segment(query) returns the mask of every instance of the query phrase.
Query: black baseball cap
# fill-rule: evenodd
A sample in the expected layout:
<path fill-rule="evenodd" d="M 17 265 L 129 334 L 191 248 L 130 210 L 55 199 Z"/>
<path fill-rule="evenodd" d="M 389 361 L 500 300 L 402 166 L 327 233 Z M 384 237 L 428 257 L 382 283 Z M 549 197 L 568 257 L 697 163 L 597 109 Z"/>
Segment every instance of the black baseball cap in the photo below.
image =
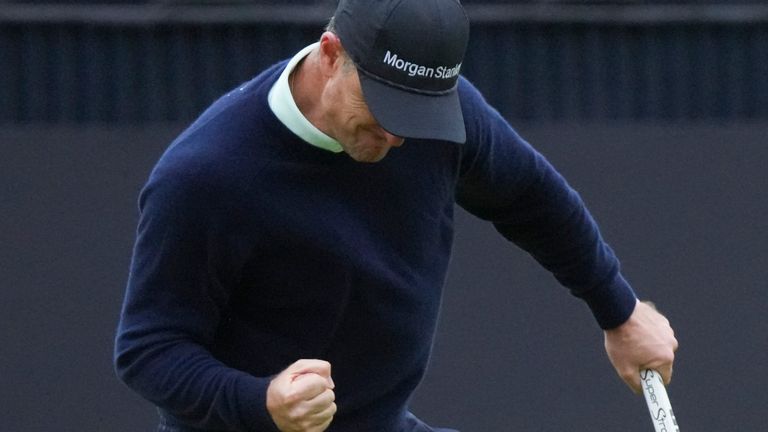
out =
<path fill-rule="evenodd" d="M 357 67 L 364 98 L 373 116 L 384 129 L 395 135 L 408 138 L 440 139 L 460 143 L 466 142 L 466 134 L 457 89 L 459 74 L 469 38 L 469 23 L 466 13 L 458 0 L 341 0 L 334 15 L 335 31 L 349 56 Z"/>

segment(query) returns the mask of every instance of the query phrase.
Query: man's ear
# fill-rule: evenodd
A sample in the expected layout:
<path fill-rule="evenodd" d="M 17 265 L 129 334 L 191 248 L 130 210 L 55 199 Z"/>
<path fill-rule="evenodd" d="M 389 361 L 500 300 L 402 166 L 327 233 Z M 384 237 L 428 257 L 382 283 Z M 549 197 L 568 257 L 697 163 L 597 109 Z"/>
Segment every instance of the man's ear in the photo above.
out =
<path fill-rule="evenodd" d="M 320 62 L 322 73 L 326 76 L 333 75 L 336 71 L 342 67 L 345 60 L 343 47 L 339 38 L 335 33 L 326 31 L 321 35 L 319 48 L 320 56 Z"/>

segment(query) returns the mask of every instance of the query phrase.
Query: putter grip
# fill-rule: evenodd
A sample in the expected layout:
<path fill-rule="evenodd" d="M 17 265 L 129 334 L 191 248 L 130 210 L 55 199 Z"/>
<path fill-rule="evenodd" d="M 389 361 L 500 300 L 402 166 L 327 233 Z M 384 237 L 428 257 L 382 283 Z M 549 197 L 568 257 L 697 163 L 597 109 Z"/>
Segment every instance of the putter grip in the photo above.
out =
<path fill-rule="evenodd" d="M 668 395 L 664 386 L 662 378 L 658 371 L 650 369 L 645 369 L 640 372 L 641 382 L 643 392 L 649 411 L 656 432 L 680 432 Z"/>

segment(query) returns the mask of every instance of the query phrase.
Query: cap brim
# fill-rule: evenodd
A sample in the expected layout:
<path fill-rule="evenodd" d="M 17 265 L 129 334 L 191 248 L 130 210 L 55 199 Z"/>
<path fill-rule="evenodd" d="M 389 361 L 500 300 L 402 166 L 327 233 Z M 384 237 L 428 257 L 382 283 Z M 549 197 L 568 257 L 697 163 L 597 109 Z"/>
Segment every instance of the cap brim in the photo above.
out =
<path fill-rule="evenodd" d="M 385 130 L 394 135 L 405 138 L 432 139 L 462 143 L 466 142 L 466 133 L 457 90 L 442 95 L 436 96 L 410 92 L 390 86 L 367 76 L 361 72 L 359 76 L 364 98 L 369 109 L 376 120 Z"/>

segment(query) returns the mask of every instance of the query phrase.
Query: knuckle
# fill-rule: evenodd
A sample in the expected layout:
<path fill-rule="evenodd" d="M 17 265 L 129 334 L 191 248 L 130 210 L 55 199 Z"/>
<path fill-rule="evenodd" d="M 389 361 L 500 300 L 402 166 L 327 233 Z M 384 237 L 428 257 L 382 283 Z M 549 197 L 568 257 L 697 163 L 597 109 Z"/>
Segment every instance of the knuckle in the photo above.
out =
<path fill-rule="evenodd" d="M 637 372 L 633 369 L 625 369 L 620 372 L 621 379 L 622 378 L 625 382 L 630 383 L 634 383 L 639 380 L 639 373 Z"/>
<path fill-rule="evenodd" d="M 298 404 L 302 399 L 303 401 L 303 396 L 301 392 L 296 389 L 292 389 L 287 392 L 284 396 L 284 400 L 286 403 L 286 405 L 294 405 Z"/>
<path fill-rule="evenodd" d="M 666 350 L 665 354 L 662 358 L 663 363 L 666 364 L 670 364 L 674 361 L 675 357 L 675 351 L 673 347 L 671 347 L 667 350 Z"/>
<path fill-rule="evenodd" d="M 318 387 L 322 385 L 322 379 L 318 376 L 314 374 L 304 374 L 299 377 L 301 378 L 294 381 L 292 388 L 295 393 L 301 396 L 306 396 Z"/>
<path fill-rule="evenodd" d="M 303 416 L 302 416 L 300 411 L 296 409 L 287 412 L 286 417 L 290 422 L 295 423 L 299 423 L 303 420 Z"/>
<path fill-rule="evenodd" d="M 325 368 L 326 367 L 330 367 L 330 363 L 324 360 L 320 359 L 305 359 L 306 364 L 311 365 L 317 367 L 321 367 Z"/>
<path fill-rule="evenodd" d="M 307 360 L 305 359 L 300 359 L 296 361 L 288 368 L 295 369 L 301 368 L 303 367 L 307 364 Z"/>

